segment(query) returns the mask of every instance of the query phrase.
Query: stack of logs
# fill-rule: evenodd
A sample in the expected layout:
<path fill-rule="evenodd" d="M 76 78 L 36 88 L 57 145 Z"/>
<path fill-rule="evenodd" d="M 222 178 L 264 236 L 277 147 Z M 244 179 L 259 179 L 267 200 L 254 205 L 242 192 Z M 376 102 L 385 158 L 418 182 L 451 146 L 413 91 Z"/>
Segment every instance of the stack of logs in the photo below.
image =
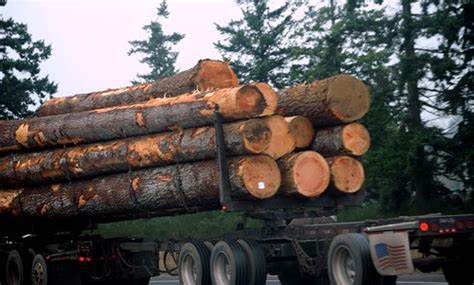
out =
<path fill-rule="evenodd" d="M 266 199 L 278 195 L 295 199 L 315 198 L 322 194 L 335 196 L 358 191 L 364 182 L 364 169 L 356 157 L 366 153 L 370 143 L 368 131 L 358 121 L 369 109 L 368 89 L 362 82 L 348 75 L 339 75 L 308 84 L 301 84 L 276 92 L 266 83 L 239 84 L 237 78 L 225 61 L 201 60 L 195 67 L 165 79 L 131 87 L 51 99 L 41 106 L 36 117 L 20 120 L 0 121 L 0 211 L 2 215 L 42 218 L 75 217 L 133 217 L 148 213 L 163 215 L 194 209 L 210 210 L 219 208 L 219 184 L 214 124 L 214 109 L 218 105 L 225 122 L 223 127 L 232 197 L 238 200 Z"/>

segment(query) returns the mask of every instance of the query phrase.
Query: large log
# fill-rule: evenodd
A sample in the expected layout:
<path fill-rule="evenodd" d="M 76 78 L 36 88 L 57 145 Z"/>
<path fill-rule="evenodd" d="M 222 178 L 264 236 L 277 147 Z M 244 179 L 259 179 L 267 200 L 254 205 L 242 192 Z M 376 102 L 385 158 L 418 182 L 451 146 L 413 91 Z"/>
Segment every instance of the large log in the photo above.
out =
<path fill-rule="evenodd" d="M 365 178 L 363 165 L 356 159 L 352 157 L 346 156 L 335 156 L 333 157 L 326 158 L 330 169 L 330 179 L 331 177 L 330 186 L 331 192 L 336 194 L 345 193 L 354 193 L 360 190 L 364 182 Z"/>
<path fill-rule="evenodd" d="M 313 151 L 303 151 L 305 152 L 293 153 L 285 156 L 278 160 L 278 164 L 282 175 L 282 181 L 280 189 L 281 194 L 294 197 L 316 197 L 322 194 L 327 188 L 329 183 L 330 175 L 328 163 L 326 161 L 321 155 Z"/>
<path fill-rule="evenodd" d="M 266 154 L 270 156 L 275 159 L 277 159 L 291 152 L 295 149 L 295 139 L 292 133 L 290 132 L 288 123 L 283 116 L 276 115 L 264 118 L 264 119 L 269 126 L 271 130 L 272 134 L 269 145 L 262 153 Z"/>
<path fill-rule="evenodd" d="M 187 93 L 197 90 L 202 91 L 208 91 L 214 89 L 233 87 L 238 86 L 238 79 L 226 62 L 211 60 L 200 60 L 197 65 L 190 69 L 179 73 L 173 76 L 156 81 L 129 87 L 121 88 L 57 98 L 53 98 L 47 101 L 39 108 L 37 112 L 39 116 L 48 116 L 76 112 L 80 112 L 103 108 L 126 105 L 146 101 L 153 98 L 170 97 Z"/>
<path fill-rule="evenodd" d="M 0 152 L 52 147 L 60 145 L 71 145 L 122 138 L 166 131 L 177 127 L 189 128 L 212 125 L 215 105 L 219 105 L 223 118 L 228 121 L 270 115 L 274 112 L 276 105 L 276 94 L 266 83 L 257 83 L 234 88 L 228 88 L 210 92 L 187 94 L 171 98 L 159 98 L 150 100 L 145 103 L 97 110 L 79 113 L 74 113 L 12 121 L 0 121 Z"/>
<path fill-rule="evenodd" d="M 303 115 L 309 118 L 315 127 L 329 126 L 334 125 L 351 122 L 362 118 L 367 112 L 369 108 L 369 102 L 368 89 L 364 83 L 354 77 L 347 75 L 338 75 L 329 78 L 314 82 L 310 84 L 300 84 L 278 92 L 278 103 L 277 112 L 282 115 L 287 116 Z"/>
<path fill-rule="evenodd" d="M 361 123 L 351 123 L 349 124 L 326 128 L 317 131 L 314 141 L 312 144 L 312 149 L 326 156 L 345 155 L 349 155 L 360 156 L 366 153 L 370 145 L 370 136 L 368 131 Z"/>
<path fill-rule="evenodd" d="M 36 218 L 78 218 L 83 217 L 98 218 L 102 220 L 118 216 L 131 217 L 143 212 L 153 212 L 165 215 L 167 210 L 174 210 L 174 213 L 196 207 L 205 210 L 219 209 L 218 170 L 216 161 L 202 161 L 194 163 L 187 163 L 156 168 L 152 168 L 73 182 L 28 188 L 8 189 L 0 190 L 0 214 Z M 241 200 L 269 198 L 276 193 L 280 184 L 280 173 L 276 162 L 265 154 L 245 157 L 238 157 L 229 160 L 229 173 L 232 198 Z"/>
<path fill-rule="evenodd" d="M 106 174 L 153 166 L 161 166 L 178 163 L 216 158 L 215 131 L 213 127 L 203 127 L 193 129 L 179 130 L 163 133 L 106 142 L 33 153 L 21 153 L 0 157 L 0 185 L 20 185 L 34 183 L 52 182 Z M 234 156 L 260 153 L 268 147 L 271 137 L 271 129 L 263 119 L 252 119 L 223 125 L 225 147 L 228 154 Z"/>
<path fill-rule="evenodd" d="M 293 136 L 295 140 L 295 144 L 296 148 L 305 148 L 311 145 L 315 135 L 314 128 L 310 120 L 303 116 L 294 116 L 292 117 L 286 117 L 285 119 L 288 123 L 289 129 Z"/>

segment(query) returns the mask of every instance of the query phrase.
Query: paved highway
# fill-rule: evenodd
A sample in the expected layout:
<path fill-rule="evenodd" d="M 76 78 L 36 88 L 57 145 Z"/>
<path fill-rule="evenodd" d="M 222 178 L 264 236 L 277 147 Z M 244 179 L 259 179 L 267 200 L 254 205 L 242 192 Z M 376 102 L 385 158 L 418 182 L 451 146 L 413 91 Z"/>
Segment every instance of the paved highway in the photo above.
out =
<path fill-rule="evenodd" d="M 399 276 L 397 284 L 400 285 L 448 285 L 441 273 L 434 273 L 430 274 L 415 274 L 411 275 Z M 167 276 L 163 276 L 157 277 L 152 278 L 149 284 L 152 285 L 178 285 L 179 281 L 177 277 Z M 267 278 L 267 282 L 266 285 L 281 285 L 277 277 L 269 275 Z"/>

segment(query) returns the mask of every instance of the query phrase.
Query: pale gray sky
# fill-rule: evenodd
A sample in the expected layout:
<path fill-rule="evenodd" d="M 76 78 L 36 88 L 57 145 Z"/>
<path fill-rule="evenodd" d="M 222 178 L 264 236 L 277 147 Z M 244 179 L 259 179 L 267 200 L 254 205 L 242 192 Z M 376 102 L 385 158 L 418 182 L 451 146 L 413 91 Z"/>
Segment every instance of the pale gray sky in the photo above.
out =
<path fill-rule="evenodd" d="M 64 96 L 119 87 L 128 86 L 138 72 L 146 72 L 146 66 L 139 63 L 139 56 L 126 56 L 130 46 L 127 41 L 146 38 L 146 34 L 141 28 L 156 18 L 156 9 L 162 0 L 18 0 L 8 0 L 7 5 L 0 8 L 0 13 L 6 18 L 12 17 L 16 21 L 27 24 L 29 31 L 35 40 L 43 40 L 53 47 L 52 56 L 42 64 L 41 71 L 59 84 L 57 96 Z M 206 58 L 220 59 L 220 55 L 212 46 L 219 36 L 213 23 L 225 24 L 232 19 L 240 18 L 240 10 L 232 0 L 167 0 L 168 7 L 171 14 L 168 20 L 163 22 L 166 33 L 177 32 L 187 35 L 175 49 L 180 52 L 177 62 L 178 69 L 184 70 L 194 66 L 199 59 Z"/>

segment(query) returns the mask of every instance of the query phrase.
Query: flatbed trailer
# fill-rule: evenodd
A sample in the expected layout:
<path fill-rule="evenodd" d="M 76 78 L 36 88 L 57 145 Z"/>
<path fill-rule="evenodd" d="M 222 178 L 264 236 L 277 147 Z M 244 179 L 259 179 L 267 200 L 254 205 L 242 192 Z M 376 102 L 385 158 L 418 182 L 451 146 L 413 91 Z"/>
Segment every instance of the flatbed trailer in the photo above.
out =
<path fill-rule="evenodd" d="M 199 240 L 190 239 L 181 241 L 145 241 L 140 239 L 122 238 L 108 239 L 98 236 L 83 236 L 78 229 L 93 228 L 93 224 L 82 221 L 57 221 L 40 223 L 33 221 L 3 221 L 0 236 L 0 283 L 9 285 L 42 284 L 149 284 L 150 277 L 162 273 L 179 274 L 180 284 L 191 285 L 197 284 L 234 285 L 265 284 L 267 274 L 278 275 L 282 284 L 390 285 L 396 283 L 397 275 L 413 273 L 416 268 L 424 273 L 442 269 L 449 284 L 474 284 L 474 274 L 469 270 L 474 268 L 474 215 L 448 215 L 436 214 L 388 219 L 378 219 L 353 222 L 337 222 L 333 216 L 340 208 L 362 204 L 364 192 L 339 196 L 324 194 L 318 198 L 299 200 L 280 197 L 258 201 L 233 201 L 229 185 L 226 156 L 223 146 L 222 122 L 217 109 L 215 126 L 219 169 L 220 201 L 223 211 L 242 212 L 244 216 L 263 220 L 263 227 L 249 229 L 245 227 L 245 218 L 235 231 L 222 236 Z M 170 256 L 176 259 L 176 268 L 168 268 L 163 260 Z M 166 266 L 160 269 L 160 260 Z"/>

